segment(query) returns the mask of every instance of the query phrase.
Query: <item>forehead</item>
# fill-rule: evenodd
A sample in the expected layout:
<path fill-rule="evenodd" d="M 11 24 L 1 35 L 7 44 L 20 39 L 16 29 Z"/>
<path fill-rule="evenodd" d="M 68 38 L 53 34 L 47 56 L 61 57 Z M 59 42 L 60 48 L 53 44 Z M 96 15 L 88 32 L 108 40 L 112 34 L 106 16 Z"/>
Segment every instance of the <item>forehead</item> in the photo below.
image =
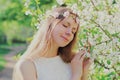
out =
<path fill-rule="evenodd" d="M 61 22 L 71 26 L 72 27 L 73 27 L 77 28 L 78 26 L 78 24 L 74 21 L 76 20 L 71 17 L 68 17 L 66 18 Z"/>

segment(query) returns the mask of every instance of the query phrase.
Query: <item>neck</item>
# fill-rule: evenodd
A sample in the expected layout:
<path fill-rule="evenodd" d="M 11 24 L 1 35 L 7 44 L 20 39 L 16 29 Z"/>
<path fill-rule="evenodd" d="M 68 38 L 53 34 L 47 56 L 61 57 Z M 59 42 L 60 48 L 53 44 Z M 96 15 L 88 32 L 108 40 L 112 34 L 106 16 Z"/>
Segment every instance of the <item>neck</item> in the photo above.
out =
<path fill-rule="evenodd" d="M 47 55 L 44 56 L 47 57 L 53 57 L 57 56 L 58 52 L 58 48 L 60 48 L 56 45 L 52 45 L 48 52 L 47 51 Z"/>

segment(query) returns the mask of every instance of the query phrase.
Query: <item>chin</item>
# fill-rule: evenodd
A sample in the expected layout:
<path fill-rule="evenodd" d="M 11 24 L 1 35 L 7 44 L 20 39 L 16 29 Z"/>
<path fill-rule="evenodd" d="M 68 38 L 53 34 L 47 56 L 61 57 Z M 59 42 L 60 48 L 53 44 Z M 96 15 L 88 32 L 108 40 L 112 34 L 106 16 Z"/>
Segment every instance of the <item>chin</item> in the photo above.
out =
<path fill-rule="evenodd" d="M 59 47 L 64 47 L 68 45 L 68 43 L 64 44 L 59 45 Z"/>

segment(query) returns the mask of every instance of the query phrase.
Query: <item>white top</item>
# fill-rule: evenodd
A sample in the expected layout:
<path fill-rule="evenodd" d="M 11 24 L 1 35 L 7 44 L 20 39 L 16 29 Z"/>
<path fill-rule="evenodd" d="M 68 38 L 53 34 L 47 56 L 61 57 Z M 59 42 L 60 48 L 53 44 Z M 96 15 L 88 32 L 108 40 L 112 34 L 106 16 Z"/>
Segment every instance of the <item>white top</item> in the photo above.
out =
<path fill-rule="evenodd" d="M 41 57 L 41 58 L 34 60 L 35 68 L 36 66 L 37 75 L 38 79 L 36 80 L 70 80 L 71 76 L 71 68 L 70 63 L 64 63 L 61 57 L 59 56 L 55 56 L 57 57 L 47 58 Z"/>

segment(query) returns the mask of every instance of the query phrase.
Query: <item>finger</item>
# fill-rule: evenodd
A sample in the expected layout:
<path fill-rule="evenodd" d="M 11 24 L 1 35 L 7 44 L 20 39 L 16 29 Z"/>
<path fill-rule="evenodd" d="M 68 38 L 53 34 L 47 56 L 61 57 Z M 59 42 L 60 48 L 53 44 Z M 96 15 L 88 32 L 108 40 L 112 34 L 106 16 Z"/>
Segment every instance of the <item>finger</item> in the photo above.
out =
<path fill-rule="evenodd" d="M 84 54 L 83 51 L 80 51 L 80 52 L 76 54 L 75 58 L 78 59 Z"/>
<path fill-rule="evenodd" d="M 80 53 L 79 59 L 80 58 L 85 54 L 85 50 L 82 50 Z"/>
<path fill-rule="evenodd" d="M 88 65 L 88 68 L 93 62 L 90 58 L 86 64 Z"/>
<path fill-rule="evenodd" d="M 85 65 L 91 63 L 91 59 L 90 58 L 86 58 L 83 60 Z"/>
<path fill-rule="evenodd" d="M 81 57 L 81 55 L 82 57 L 85 52 L 85 50 L 82 50 L 80 51 L 75 55 L 75 59 L 80 59 Z"/>
<path fill-rule="evenodd" d="M 82 51 L 77 52 L 81 54 L 80 56 L 83 54 L 81 53 L 85 53 L 85 50 L 80 50 Z"/>
<path fill-rule="evenodd" d="M 83 61 L 85 57 L 85 54 L 84 54 L 80 57 L 82 58 L 78 58 L 82 61 Z"/>

